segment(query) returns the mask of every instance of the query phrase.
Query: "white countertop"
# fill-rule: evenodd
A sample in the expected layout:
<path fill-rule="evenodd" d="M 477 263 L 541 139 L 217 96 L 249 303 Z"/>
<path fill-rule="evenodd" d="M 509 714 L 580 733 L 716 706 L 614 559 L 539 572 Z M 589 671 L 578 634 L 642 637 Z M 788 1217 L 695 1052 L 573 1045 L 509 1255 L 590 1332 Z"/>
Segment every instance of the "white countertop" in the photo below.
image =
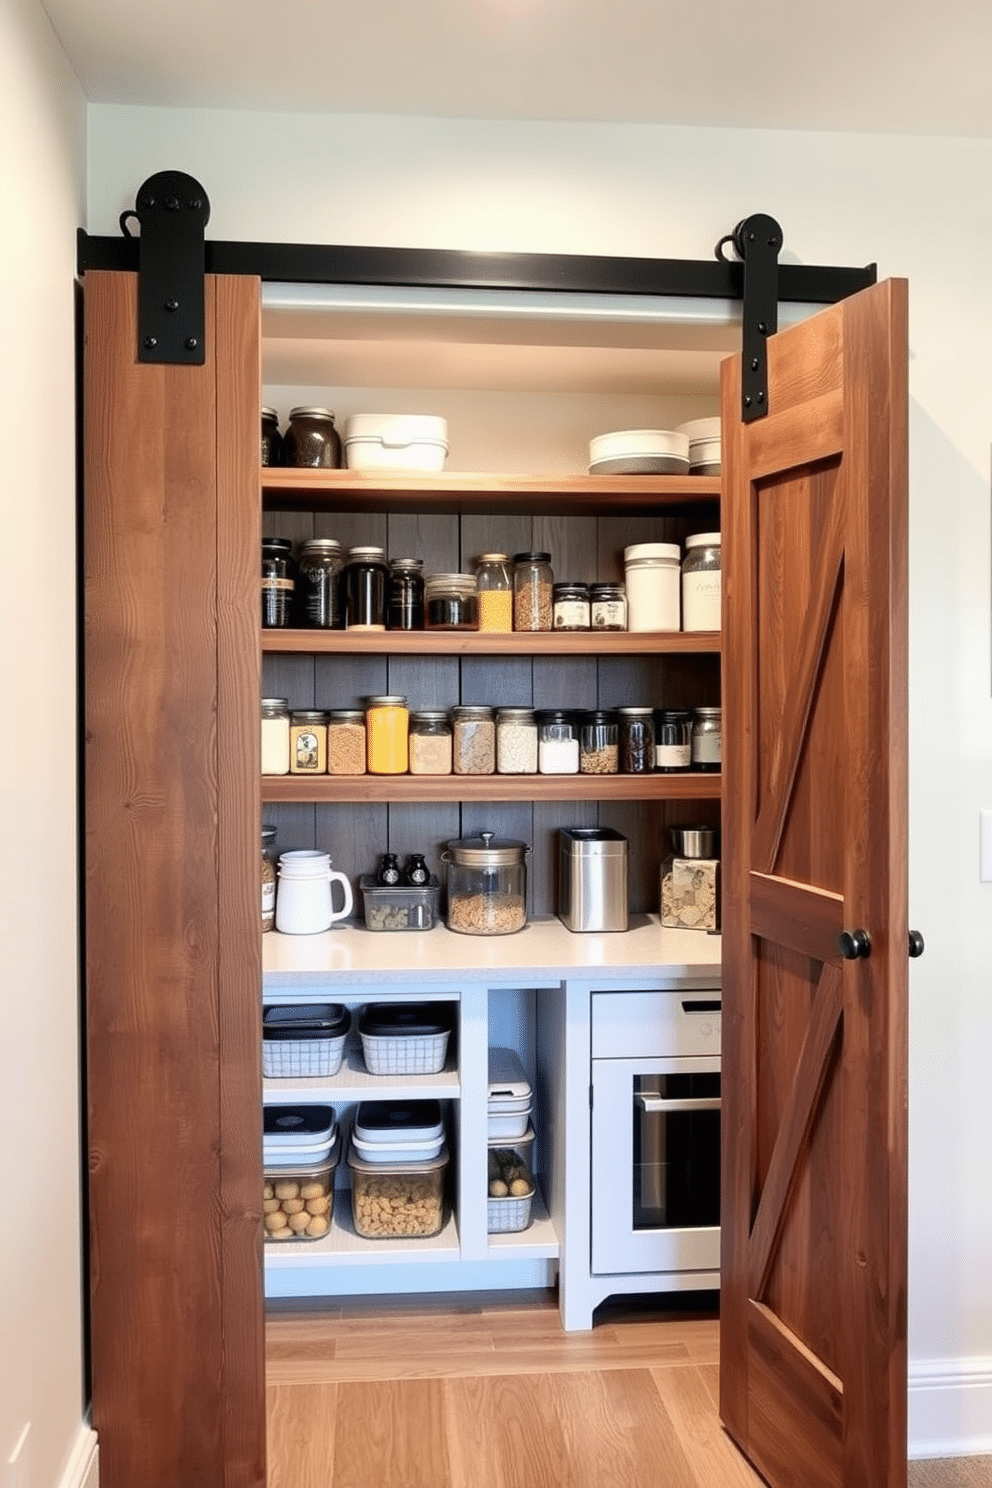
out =
<path fill-rule="evenodd" d="M 487 937 L 457 934 L 440 925 L 427 932 L 369 932 L 361 926 L 343 925 L 316 936 L 292 936 L 273 931 L 262 936 L 264 986 L 274 991 L 283 986 L 326 983 L 329 974 L 346 976 L 355 983 L 419 983 L 450 976 L 463 981 L 526 986 L 555 985 L 566 979 L 603 976 L 630 982 L 646 976 L 676 985 L 713 985 L 721 970 L 721 936 L 705 932 L 661 928 L 658 915 L 632 917 L 630 930 L 614 934 L 571 933 L 557 918 L 531 922 L 517 934 Z"/>

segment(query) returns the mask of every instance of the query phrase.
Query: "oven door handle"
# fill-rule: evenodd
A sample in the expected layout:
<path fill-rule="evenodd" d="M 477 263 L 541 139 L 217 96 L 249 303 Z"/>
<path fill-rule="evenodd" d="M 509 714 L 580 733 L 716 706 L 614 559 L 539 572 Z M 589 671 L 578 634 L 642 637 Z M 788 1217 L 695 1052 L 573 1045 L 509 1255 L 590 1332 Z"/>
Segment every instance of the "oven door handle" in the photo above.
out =
<path fill-rule="evenodd" d="M 719 1110 L 721 1106 L 721 1097 L 678 1098 L 668 1099 L 658 1096 L 639 1093 L 634 1098 L 645 1113 L 656 1114 L 711 1110 Z"/>

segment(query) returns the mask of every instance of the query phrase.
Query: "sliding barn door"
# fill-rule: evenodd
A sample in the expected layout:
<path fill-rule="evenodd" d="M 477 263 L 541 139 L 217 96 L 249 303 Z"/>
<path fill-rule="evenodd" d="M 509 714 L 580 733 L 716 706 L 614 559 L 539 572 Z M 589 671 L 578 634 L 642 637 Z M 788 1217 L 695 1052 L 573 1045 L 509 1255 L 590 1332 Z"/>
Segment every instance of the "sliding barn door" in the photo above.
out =
<path fill-rule="evenodd" d="M 773 1488 L 903 1488 L 906 1476 L 907 969 L 906 730 L 907 307 L 905 282 L 890 280 L 770 339 L 768 416 L 742 424 L 739 358 L 723 365 L 725 649 L 723 1131 L 721 1415 L 732 1436 Z"/>

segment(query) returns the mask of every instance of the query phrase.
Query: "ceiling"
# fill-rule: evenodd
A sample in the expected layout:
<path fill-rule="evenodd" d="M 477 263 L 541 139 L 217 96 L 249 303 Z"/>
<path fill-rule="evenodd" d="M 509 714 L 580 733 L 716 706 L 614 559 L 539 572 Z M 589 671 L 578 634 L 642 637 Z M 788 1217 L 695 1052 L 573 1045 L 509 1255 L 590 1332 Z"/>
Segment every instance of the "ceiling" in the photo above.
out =
<path fill-rule="evenodd" d="M 987 76 L 992 47 L 992 2 L 984 0 L 855 0 L 761 0 L 750 6 L 731 0 L 695 5 L 664 0 L 374 0 L 352 5 L 316 0 L 174 0 L 42 0 L 90 102 L 135 105 L 694 125 L 992 136 L 992 91 Z"/>

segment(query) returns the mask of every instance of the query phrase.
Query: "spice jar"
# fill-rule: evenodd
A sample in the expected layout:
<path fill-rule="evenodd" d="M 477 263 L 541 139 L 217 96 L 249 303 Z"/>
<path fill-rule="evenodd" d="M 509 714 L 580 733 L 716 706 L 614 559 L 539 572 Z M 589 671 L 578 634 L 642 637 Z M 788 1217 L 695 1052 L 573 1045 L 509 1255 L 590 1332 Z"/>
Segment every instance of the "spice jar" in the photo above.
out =
<path fill-rule="evenodd" d="M 583 583 L 562 583 L 553 584 L 553 629 L 567 631 L 586 630 L 590 628 L 590 603 L 588 586 Z"/>
<path fill-rule="evenodd" d="M 478 630 L 487 633 L 510 633 L 513 629 L 513 590 L 509 556 L 504 553 L 486 553 L 478 558 L 476 572 L 476 588 L 478 600 Z"/>
<path fill-rule="evenodd" d="M 478 597 L 476 591 L 475 580 L 472 576 L 459 573 L 440 573 L 428 576 L 426 583 L 426 626 L 430 629 L 473 630 L 478 629 Z"/>
<path fill-rule="evenodd" d="M 579 773 L 579 744 L 576 720 L 573 713 L 561 710 L 541 710 L 536 713 L 538 732 L 538 769 L 540 774 L 566 774 Z"/>
<path fill-rule="evenodd" d="M 667 773 L 685 772 L 689 770 L 691 762 L 691 741 L 692 709 L 663 709 L 655 711 L 655 770 Z"/>
<path fill-rule="evenodd" d="M 553 616 L 553 576 L 549 553 L 533 551 L 518 553 L 514 556 L 513 583 L 514 594 L 513 627 L 516 631 L 536 632 L 552 630 Z"/>
<path fill-rule="evenodd" d="M 410 713 L 409 738 L 409 771 L 411 775 L 447 775 L 452 773 L 453 752 L 451 723 L 446 712 L 437 710 L 423 710 Z"/>
<path fill-rule="evenodd" d="M 370 546 L 351 548 L 341 576 L 341 605 L 344 628 L 371 631 L 385 631 L 388 569 L 385 560 L 385 550 L 381 547 Z"/>
<path fill-rule="evenodd" d="M 502 774 L 533 774 L 538 772 L 538 737 L 536 717 L 533 709 L 525 707 L 505 707 L 497 710 L 495 719 L 496 731 L 496 770 Z"/>
<path fill-rule="evenodd" d="M 342 545 L 334 539 L 314 538 L 305 541 L 300 549 L 296 612 L 299 623 L 304 626 L 324 629 L 339 628 L 341 624 L 339 597 L 339 578 L 343 565 Z"/>
<path fill-rule="evenodd" d="M 683 630 L 688 631 L 719 631 L 722 623 L 721 606 L 721 536 L 718 532 L 689 535 L 685 541 L 685 554 L 682 564 L 682 600 Z"/>
<path fill-rule="evenodd" d="M 273 930 L 275 922 L 276 894 L 276 855 L 275 843 L 278 829 L 273 825 L 261 825 L 261 929 L 263 933 Z"/>
<path fill-rule="evenodd" d="M 279 430 L 277 410 L 265 405 L 261 410 L 261 463 L 262 467 L 277 466 L 283 464 L 283 441 Z"/>
<path fill-rule="evenodd" d="M 290 720 L 288 700 L 284 698 L 261 698 L 261 774 L 266 775 L 284 775 L 290 772 Z"/>
<path fill-rule="evenodd" d="M 627 629 L 627 603 L 625 590 L 623 584 L 603 582 L 590 585 L 590 623 L 592 630 L 623 631 Z"/>
<path fill-rule="evenodd" d="M 655 762 L 655 739 L 652 707 L 627 707 L 618 709 L 619 723 L 619 748 L 621 773 L 639 774 L 653 771 Z"/>
<path fill-rule="evenodd" d="M 722 766 L 722 731 L 721 708 L 708 706 L 696 708 L 693 715 L 691 738 L 691 762 L 693 770 L 708 772 L 719 772 Z"/>
<path fill-rule="evenodd" d="M 342 450 L 340 436 L 335 427 L 333 411 L 320 407 L 297 407 L 290 411 L 288 428 L 283 438 L 283 456 L 287 466 L 327 469 L 340 467 Z"/>
<path fill-rule="evenodd" d="M 294 601 L 298 571 L 296 562 L 293 557 L 291 540 L 279 537 L 268 537 L 262 539 L 261 562 L 261 624 L 263 628 L 287 628 L 292 625 Z"/>
<path fill-rule="evenodd" d="M 324 711 L 307 710 L 291 712 L 290 720 L 290 774 L 324 774 L 327 770 L 327 715 Z"/>
<path fill-rule="evenodd" d="M 329 775 L 361 775 L 366 773 L 366 752 L 367 748 L 365 714 L 362 710 L 333 710 L 328 714 L 327 741 L 327 771 Z"/>
<path fill-rule="evenodd" d="M 387 627 L 391 630 L 411 631 L 425 629 L 425 585 L 423 573 L 423 560 L 416 558 L 391 559 L 389 570 L 387 605 Z"/>
<path fill-rule="evenodd" d="M 607 710 L 590 710 L 579 715 L 579 771 L 584 774 L 614 774 L 618 772 L 619 750 L 619 729 L 617 713 Z"/>
<path fill-rule="evenodd" d="M 633 632 L 678 631 L 680 627 L 680 550 L 678 544 L 660 543 L 643 543 L 630 546 L 624 549 L 625 575 L 629 630 Z"/>
<path fill-rule="evenodd" d="M 529 849 L 522 841 L 496 838 L 493 833 L 486 831 L 477 836 L 449 841 L 441 857 L 447 864 L 447 927 L 465 934 L 492 935 L 515 933 L 526 925 L 526 855 Z"/>
<path fill-rule="evenodd" d="M 495 726 L 493 709 L 486 706 L 462 706 L 452 709 L 453 747 L 453 770 L 455 774 L 492 774 L 495 770 Z"/>
<path fill-rule="evenodd" d="M 408 771 L 408 750 L 409 716 L 406 697 L 397 695 L 374 695 L 366 698 L 367 765 L 369 774 L 402 774 Z"/>

